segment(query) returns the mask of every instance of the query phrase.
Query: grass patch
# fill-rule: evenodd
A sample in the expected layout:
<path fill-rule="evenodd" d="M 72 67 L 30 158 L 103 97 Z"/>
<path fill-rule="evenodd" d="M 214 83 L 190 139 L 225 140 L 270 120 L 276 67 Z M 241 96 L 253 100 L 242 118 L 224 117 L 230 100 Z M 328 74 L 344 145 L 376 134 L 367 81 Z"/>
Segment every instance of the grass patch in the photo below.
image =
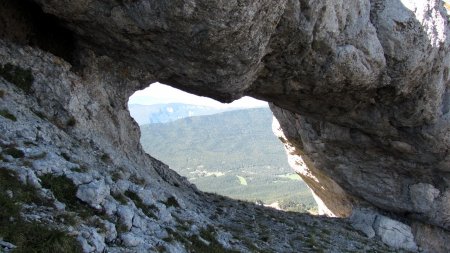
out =
<path fill-rule="evenodd" d="M 22 220 L 6 224 L 2 224 L 2 230 L 5 229 L 2 234 L 4 240 L 12 243 L 18 247 L 11 252 L 18 253 L 36 253 L 59 252 L 71 253 L 82 252 L 82 248 L 81 247 L 74 237 L 68 235 L 64 232 L 55 229 L 51 229 L 43 225 L 36 222 L 26 222 Z"/>
<path fill-rule="evenodd" d="M 1 76 L 9 82 L 15 85 L 19 88 L 28 93 L 31 91 L 32 84 L 34 80 L 34 78 L 30 69 L 24 69 L 18 66 L 13 65 L 9 63 L 8 63 L 4 65 L 0 65 L 0 76 Z"/>
<path fill-rule="evenodd" d="M 154 211 L 157 211 L 158 210 L 156 206 L 154 205 L 149 206 L 144 204 L 137 194 L 131 191 L 128 190 L 123 193 L 135 203 L 136 207 L 140 208 L 147 216 L 156 220 L 158 218 Z"/>
<path fill-rule="evenodd" d="M 6 149 L 3 152 L 8 155 L 10 155 L 15 158 L 23 158 L 25 156 L 24 152 L 14 147 L 10 147 Z"/>
<path fill-rule="evenodd" d="M 88 168 L 85 166 L 79 166 L 81 167 L 77 167 L 71 168 L 72 171 L 80 173 L 84 173 L 88 172 Z"/>
<path fill-rule="evenodd" d="M 72 237 L 61 231 L 51 229 L 37 222 L 27 222 L 23 220 L 20 214 L 21 210 L 20 202 L 28 203 L 32 202 L 41 205 L 48 204 L 45 199 L 41 198 L 33 187 L 21 184 L 17 177 L 17 173 L 8 170 L 4 168 L 0 168 L 0 237 L 4 240 L 12 243 L 18 247 L 12 252 L 19 253 L 32 252 L 36 253 L 53 252 L 81 252 L 81 248 L 77 241 Z M 12 192 L 12 197 L 8 196 L 7 192 Z"/>
<path fill-rule="evenodd" d="M 64 176 L 57 176 L 50 174 L 46 174 L 39 177 L 44 188 L 51 190 L 58 201 L 63 202 L 67 207 L 71 211 L 73 211 L 79 214 L 81 218 L 86 218 L 92 216 L 96 214 L 96 210 L 83 203 L 83 202 L 76 197 L 77 188 L 73 182 L 68 178 Z"/>
<path fill-rule="evenodd" d="M 128 200 L 123 194 L 119 193 L 112 193 L 111 195 L 113 196 L 115 200 L 116 200 L 123 205 L 126 205 L 128 202 Z"/>
<path fill-rule="evenodd" d="M 0 115 L 5 118 L 9 119 L 13 121 L 17 121 L 17 118 L 7 110 L 0 110 Z"/>

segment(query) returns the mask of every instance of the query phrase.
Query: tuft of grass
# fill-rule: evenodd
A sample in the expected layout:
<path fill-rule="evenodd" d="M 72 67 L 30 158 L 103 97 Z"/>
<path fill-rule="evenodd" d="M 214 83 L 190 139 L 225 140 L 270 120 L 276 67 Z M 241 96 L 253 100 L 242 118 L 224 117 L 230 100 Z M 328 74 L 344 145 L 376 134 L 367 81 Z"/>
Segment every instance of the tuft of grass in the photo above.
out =
<path fill-rule="evenodd" d="M 128 202 L 127 198 L 122 194 L 120 193 L 112 193 L 112 195 L 114 198 L 115 199 L 120 203 L 123 205 L 126 205 Z"/>
<path fill-rule="evenodd" d="M 29 93 L 31 90 L 32 84 L 34 80 L 33 74 L 32 73 L 30 69 L 24 69 L 18 66 L 13 65 L 9 63 L 8 63 L 4 65 L 0 65 L 0 76 L 1 76 L 9 82 L 15 85 L 19 88 L 23 90 L 24 92 Z"/>
<path fill-rule="evenodd" d="M 111 162 L 111 159 L 109 155 L 105 153 L 99 158 L 104 162 L 107 163 Z"/>
<path fill-rule="evenodd" d="M 60 155 L 67 161 L 70 162 L 71 160 L 70 156 L 66 153 L 64 152 L 63 151 Z"/>
<path fill-rule="evenodd" d="M 10 155 L 15 158 L 23 158 L 25 156 L 24 152 L 14 147 L 10 147 L 4 150 L 4 152 L 5 154 Z"/>
<path fill-rule="evenodd" d="M 131 191 L 127 190 L 124 194 L 129 198 L 135 203 L 136 207 L 140 208 L 147 216 L 152 218 L 154 219 L 158 219 L 157 215 L 154 212 L 158 210 L 156 206 L 154 205 L 149 206 L 144 204 L 137 194 Z"/>
<path fill-rule="evenodd" d="M 85 166 L 79 166 L 81 167 L 77 167 L 71 168 L 72 171 L 80 173 L 86 173 L 88 170 L 89 169 Z"/>
<path fill-rule="evenodd" d="M 0 110 L 0 115 L 5 118 L 9 119 L 13 121 L 17 121 L 17 118 L 7 110 Z"/>
<path fill-rule="evenodd" d="M 175 197 L 172 196 L 168 198 L 166 202 L 162 202 L 168 207 L 173 207 L 177 208 L 181 206 L 179 205 L 178 201 L 175 198 Z"/>
<path fill-rule="evenodd" d="M 134 183 L 138 185 L 140 185 L 144 186 L 146 183 L 145 179 L 137 177 L 137 176 L 133 174 L 133 175 L 130 176 L 129 180 Z"/>
<path fill-rule="evenodd" d="M 43 120 L 46 120 L 47 118 L 43 112 L 37 111 L 33 111 L 34 114 Z"/>

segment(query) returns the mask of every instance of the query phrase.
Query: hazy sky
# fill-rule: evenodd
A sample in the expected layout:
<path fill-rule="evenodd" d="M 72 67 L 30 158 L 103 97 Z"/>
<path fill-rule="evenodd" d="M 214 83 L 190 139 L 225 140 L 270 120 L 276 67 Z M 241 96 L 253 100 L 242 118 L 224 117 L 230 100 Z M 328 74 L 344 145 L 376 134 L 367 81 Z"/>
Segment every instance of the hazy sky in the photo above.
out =
<path fill-rule="evenodd" d="M 135 92 L 129 99 L 129 104 L 141 104 L 148 105 L 153 104 L 176 103 L 180 103 L 200 105 L 208 106 L 221 107 L 244 107 L 246 108 L 267 106 L 267 102 L 262 101 L 249 97 L 244 97 L 229 104 L 223 104 L 215 100 L 206 97 L 202 97 L 190 94 L 163 84 L 157 83 L 153 83 L 147 88 L 143 90 Z"/>

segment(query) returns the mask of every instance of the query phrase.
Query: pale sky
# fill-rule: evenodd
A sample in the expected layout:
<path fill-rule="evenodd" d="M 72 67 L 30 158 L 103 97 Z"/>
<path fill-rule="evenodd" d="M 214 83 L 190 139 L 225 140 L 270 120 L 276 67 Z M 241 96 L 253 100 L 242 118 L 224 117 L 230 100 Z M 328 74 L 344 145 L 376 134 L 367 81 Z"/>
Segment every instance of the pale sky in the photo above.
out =
<path fill-rule="evenodd" d="M 263 107 L 268 106 L 267 102 L 259 100 L 249 97 L 244 97 L 229 104 L 224 104 L 210 98 L 193 95 L 189 93 L 179 90 L 163 84 L 157 83 L 153 83 L 146 89 L 135 92 L 129 99 L 129 104 L 139 104 L 148 105 L 155 104 L 176 103 L 180 103 L 191 104 L 215 107 L 239 107 L 244 108 Z"/>

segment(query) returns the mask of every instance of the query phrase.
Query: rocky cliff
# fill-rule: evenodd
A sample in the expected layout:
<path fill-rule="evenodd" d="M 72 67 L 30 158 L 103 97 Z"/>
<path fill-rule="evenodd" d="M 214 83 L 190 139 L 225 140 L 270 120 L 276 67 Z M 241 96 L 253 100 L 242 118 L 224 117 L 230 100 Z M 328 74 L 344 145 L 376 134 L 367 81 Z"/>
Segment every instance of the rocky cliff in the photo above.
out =
<path fill-rule="evenodd" d="M 126 111 L 127 98 L 135 91 L 157 81 L 197 94 L 228 102 L 246 95 L 269 101 L 277 121 L 273 128 L 285 144 L 291 164 L 312 189 L 325 214 L 342 217 L 351 216 L 354 226 L 370 237 L 375 236 L 393 247 L 434 252 L 447 252 L 450 224 L 450 147 L 449 38 L 448 20 L 441 1 L 384 0 L 332 1 L 281 0 L 235 1 L 203 0 L 158 1 L 146 0 L 51 0 L 15 1 L 5 0 L 0 3 L 1 37 L 0 51 L 2 68 L 2 150 L 17 149 L 24 153 L 22 157 L 7 156 L 3 167 L 24 172 L 39 190 L 47 188 L 36 179 L 50 173 L 71 179 L 77 187 L 76 197 L 93 208 L 105 211 L 113 221 L 122 220 L 126 229 L 114 237 L 106 247 L 111 250 L 120 243 L 147 249 L 160 245 L 169 251 L 187 249 L 190 244 L 173 243 L 167 238 L 197 236 L 206 242 L 241 251 L 256 250 L 241 241 L 232 239 L 242 221 L 256 218 L 246 205 L 231 201 L 228 207 L 221 207 L 217 197 L 203 195 L 163 165 L 144 154 L 139 144 L 139 130 Z M 304 245 L 296 243 L 284 221 L 265 237 L 251 237 L 257 250 L 300 251 Z M 144 213 L 127 212 L 122 210 L 139 208 L 139 203 L 155 208 L 159 222 L 147 223 L 160 227 L 150 228 L 134 224 L 134 220 L 153 219 Z M 181 224 L 193 225 L 184 235 L 166 232 Z M 209 227 L 198 224 L 212 224 L 222 228 L 213 232 L 219 240 L 205 238 Z M 109 192 L 135 200 L 135 204 L 114 202 Z M 296 224 L 296 215 L 278 214 L 293 222 L 292 229 L 302 231 Z M 91 244 L 99 235 L 88 229 L 84 237 Z M 28 161 L 36 156 L 35 152 L 45 152 L 44 161 Z M 335 251 L 353 250 L 348 244 L 337 244 Z M 248 228 L 249 233 L 256 233 L 269 223 L 258 223 L 258 228 Z M 144 237 L 136 239 L 137 231 L 147 231 Z M 188 221 L 186 214 L 201 218 Z M 72 172 L 81 168 L 88 168 L 87 172 Z M 118 170 L 120 175 L 112 179 L 111 175 Z"/>

